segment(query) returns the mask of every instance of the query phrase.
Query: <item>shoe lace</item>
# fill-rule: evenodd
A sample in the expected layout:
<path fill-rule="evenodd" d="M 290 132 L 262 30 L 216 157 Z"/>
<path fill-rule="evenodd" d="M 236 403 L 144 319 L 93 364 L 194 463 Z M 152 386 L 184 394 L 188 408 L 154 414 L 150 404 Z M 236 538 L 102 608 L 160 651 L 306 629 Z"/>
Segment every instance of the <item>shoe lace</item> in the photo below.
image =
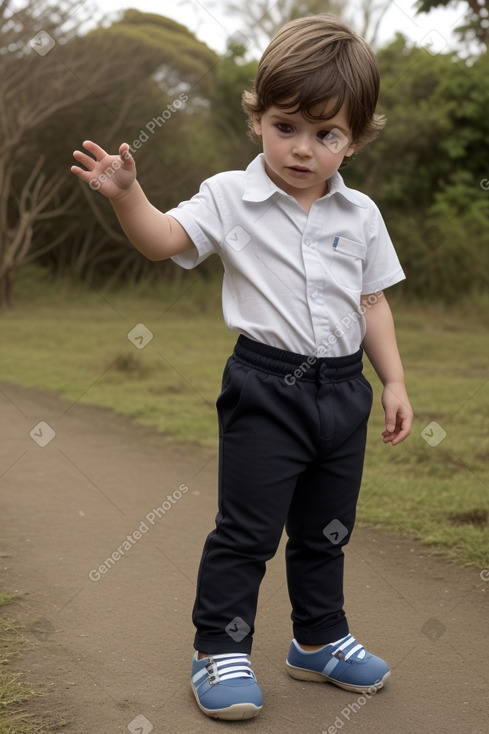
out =
<path fill-rule="evenodd" d="M 365 648 L 360 644 L 357 641 L 350 633 L 332 653 L 332 655 L 342 660 L 347 661 L 354 655 L 360 660 L 364 658 L 366 653 Z"/>
<path fill-rule="evenodd" d="M 251 664 L 246 654 L 220 654 L 211 656 L 205 667 L 208 672 L 210 685 L 214 685 L 223 681 L 236 678 L 256 678 L 251 668 Z"/>

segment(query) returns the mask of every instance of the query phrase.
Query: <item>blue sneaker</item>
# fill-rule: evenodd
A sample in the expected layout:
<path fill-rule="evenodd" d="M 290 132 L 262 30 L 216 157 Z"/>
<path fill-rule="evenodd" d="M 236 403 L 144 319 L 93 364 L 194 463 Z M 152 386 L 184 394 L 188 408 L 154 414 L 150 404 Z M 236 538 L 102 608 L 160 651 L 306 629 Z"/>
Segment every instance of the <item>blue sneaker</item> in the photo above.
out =
<path fill-rule="evenodd" d="M 235 654 L 217 654 L 198 660 L 196 651 L 193 659 L 191 684 L 199 708 L 207 715 L 216 719 L 237 720 L 252 718 L 258 715 L 262 707 L 262 694 L 253 672 L 247 655 L 241 653 Z"/>
<path fill-rule="evenodd" d="M 391 673 L 386 661 L 369 653 L 349 634 L 340 641 L 328 645 L 316 651 L 304 652 L 294 638 L 291 644 L 286 664 L 289 675 L 296 679 L 309 681 L 330 682 L 348 691 L 373 693 L 383 687 L 385 681 Z"/>

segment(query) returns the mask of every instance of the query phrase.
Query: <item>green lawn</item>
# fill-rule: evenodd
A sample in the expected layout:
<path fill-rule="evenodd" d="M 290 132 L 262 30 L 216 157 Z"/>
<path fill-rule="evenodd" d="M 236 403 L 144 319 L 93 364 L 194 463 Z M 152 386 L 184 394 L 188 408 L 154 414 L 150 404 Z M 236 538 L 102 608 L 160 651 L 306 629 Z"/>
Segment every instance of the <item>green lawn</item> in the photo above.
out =
<path fill-rule="evenodd" d="M 107 407 L 132 417 L 136 421 L 183 441 L 195 441 L 207 446 L 217 445 L 215 406 L 223 365 L 237 337 L 224 326 L 220 310 L 220 287 L 191 274 L 170 287 L 109 294 L 88 293 L 70 284 L 48 290 L 31 279 L 20 280 L 15 308 L 0 314 L 1 343 L 0 380 L 54 392 L 68 400 Z M 408 388 L 416 415 L 412 436 L 398 447 L 384 446 L 381 440 L 382 418 L 379 383 L 368 363 L 365 371 L 375 388 L 375 405 L 371 420 L 365 474 L 358 515 L 358 521 L 414 534 L 458 562 L 489 566 L 489 428 L 489 356 L 486 308 L 447 312 L 439 307 L 394 305 L 400 346 L 406 368 Z M 141 350 L 147 336 L 147 329 L 154 336 Z M 134 345 L 127 335 L 139 324 L 134 334 Z"/>

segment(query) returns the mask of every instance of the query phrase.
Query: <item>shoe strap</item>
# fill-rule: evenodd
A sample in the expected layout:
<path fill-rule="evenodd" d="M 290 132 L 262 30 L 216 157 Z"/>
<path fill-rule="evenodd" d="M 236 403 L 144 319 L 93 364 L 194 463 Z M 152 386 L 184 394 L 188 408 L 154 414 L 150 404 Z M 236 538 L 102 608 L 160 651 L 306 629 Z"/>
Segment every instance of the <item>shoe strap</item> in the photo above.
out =
<path fill-rule="evenodd" d="M 341 643 L 337 648 L 333 650 L 332 655 L 342 660 L 346 661 L 355 656 L 359 659 L 364 659 L 366 652 L 363 646 L 357 642 L 357 641 L 350 633 Z"/>
<path fill-rule="evenodd" d="M 256 678 L 251 668 L 251 664 L 246 654 L 241 654 L 221 654 L 209 656 L 209 660 L 205 666 L 209 676 L 209 683 L 212 685 L 227 680 L 237 678 Z"/>

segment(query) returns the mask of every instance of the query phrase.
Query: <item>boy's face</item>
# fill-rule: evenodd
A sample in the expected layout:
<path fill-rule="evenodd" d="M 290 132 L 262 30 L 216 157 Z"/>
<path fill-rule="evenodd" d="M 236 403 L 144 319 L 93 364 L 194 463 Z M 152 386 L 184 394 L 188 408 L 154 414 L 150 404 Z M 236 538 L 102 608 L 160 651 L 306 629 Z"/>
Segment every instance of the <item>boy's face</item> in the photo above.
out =
<path fill-rule="evenodd" d="M 265 113 L 253 116 L 254 131 L 262 140 L 267 174 L 275 184 L 287 193 L 295 197 L 300 203 L 305 200 L 312 201 L 326 194 L 328 190 L 327 180 L 338 170 L 344 158 L 352 155 L 355 150 L 344 107 L 333 117 L 327 120 L 318 120 L 310 121 L 304 118 L 300 112 L 295 112 L 272 105 Z"/>

